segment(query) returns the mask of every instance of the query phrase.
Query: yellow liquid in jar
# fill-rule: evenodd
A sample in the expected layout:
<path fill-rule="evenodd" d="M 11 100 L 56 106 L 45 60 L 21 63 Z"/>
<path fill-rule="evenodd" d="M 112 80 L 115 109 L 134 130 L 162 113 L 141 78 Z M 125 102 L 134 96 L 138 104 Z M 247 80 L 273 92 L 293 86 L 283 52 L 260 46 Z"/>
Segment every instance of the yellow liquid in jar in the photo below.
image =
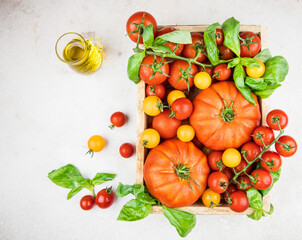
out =
<path fill-rule="evenodd" d="M 64 59 L 68 62 L 71 68 L 77 72 L 84 74 L 89 74 L 93 73 L 97 70 L 98 70 L 102 63 L 103 58 L 102 49 L 102 45 L 97 46 L 92 44 L 93 39 L 92 38 L 85 41 L 81 39 L 74 39 L 68 43 L 65 47 L 63 51 L 63 55 Z"/>

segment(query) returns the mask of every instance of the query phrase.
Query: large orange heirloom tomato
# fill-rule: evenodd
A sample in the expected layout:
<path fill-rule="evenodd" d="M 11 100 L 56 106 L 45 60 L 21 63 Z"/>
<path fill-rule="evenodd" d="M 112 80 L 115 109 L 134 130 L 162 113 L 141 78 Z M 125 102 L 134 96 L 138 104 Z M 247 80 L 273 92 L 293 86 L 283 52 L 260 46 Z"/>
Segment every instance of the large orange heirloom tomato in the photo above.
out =
<path fill-rule="evenodd" d="M 194 107 L 194 111 L 190 118 L 190 123 L 195 130 L 197 139 L 207 147 L 213 150 L 224 150 L 228 148 L 238 148 L 243 144 L 251 140 L 251 135 L 253 131 L 260 123 L 261 115 L 257 97 L 253 94 L 256 105 L 249 103 L 238 90 L 233 82 L 226 81 L 214 84 L 197 95 L 193 103 Z"/>
<path fill-rule="evenodd" d="M 207 184 L 207 180 L 210 170 L 208 165 L 206 156 L 191 142 L 186 143 L 176 139 L 171 139 L 165 141 L 150 151 L 145 162 L 144 169 L 144 177 L 145 183 L 150 193 L 166 206 L 172 208 L 182 207 L 190 205 L 197 201 L 206 189 Z"/>

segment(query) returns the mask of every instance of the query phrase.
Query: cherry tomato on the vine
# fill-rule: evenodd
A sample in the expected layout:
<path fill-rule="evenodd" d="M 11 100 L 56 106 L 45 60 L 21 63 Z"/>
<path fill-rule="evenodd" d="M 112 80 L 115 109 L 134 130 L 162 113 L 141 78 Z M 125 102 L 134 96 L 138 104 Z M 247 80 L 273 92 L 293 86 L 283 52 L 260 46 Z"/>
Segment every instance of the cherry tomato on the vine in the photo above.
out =
<path fill-rule="evenodd" d="M 88 141 L 88 145 L 89 151 L 85 154 L 91 154 L 91 158 L 92 156 L 93 158 L 94 152 L 100 152 L 105 146 L 105 139 L 101 136 L 97 135 L 93 135 L 95 136 L 90 137 Z"/>
<path fill-rule="evenodd" d="M 209 188 L 207 189 L 206 189 L 202 195 L 202 201 L 206 207 L 213 208 L 219 205 L 221 198 L 220 194 L 213 191 Z"/>
<path fill-rule="evenodd" d="M 242 212 L 248 209 L 249 205 L 249 202 L 246 193 L 242 191 L 237 191 L 232 193 L 231 193 L 229 197 L 229 203 L 228 203 L 231 210 L 237 212 Z"/>
<path fill-rule="evenodd" d="M 234 56 L 234 54 L 231 49 L 222 44 L 223 45 L 219 45 L 218 47 L 219 53 L 220 51 L 220 56 L 222 60 L 228 60 L 233 58 Z"/>
<path fill-rule="evenodd" d="M 250 178 L 247 176 L 242 176 L 240 177 L 239 177 L 237 181 L 241 184 L 238 184 L 237 182 L 236 187 L 240 190 L 245 190 L 245 191 L 251 188 L 252 186 L 252 184 Z"/>
<path fill-rule="evenodd" d="M 195 58 L 198 50 L 199 50 L 200 53 L 197 58 L 196 61 L 200 62 L 204 62 L 207 58 L 205 54 L 204 54 L 206 51 L 203 38 L 203 34 L 194 32 L 192 33 L 191 34 L 192 40 L 192 44 L 185 44 L 183 51 L 182 50 L 182 55 L 187 58 Z"/>
<path fill-rule="evenodd" d="M 222 194 L 223 199 L 227 202 L 228 202 L 228 197 L 229 199 L 230 194 L 238 190 L 235 184 L 231 183 L 231 185 L 230 183 L 226 191 L 223 193 Z"/>
<path fill-rule="evenodd" d="M 261 166 L 266 170 L 270 172 L 275 172 L 279 170 L 282 164 L 282 160 L 279 154 L 275 152 L 271 151 L 267 151 L 262 155 L 261 160 Z"/>
<path fill-rule="evenodd" d="M 223 151 L 212 151 L 208 156 L 208 164 L 211 169 L 217 171 L 222 171 L 227 167 L 223 164 L 222 160 Z"/>
<path fill-rule="evenodd" d="M 112 187 L 108 187 L 110 188 L 103 189 L 100 191 L 98 193 L 95 199 L 95 202 L 97 206 L 104 209 L 109 207 L 113 204 L 115 195 L 113 191 Z"/>
<path fill-rule="evenodd" d="M 287 114 L 284 111 L 277 109 L 270 111 L 267 116 L 266 121 L 269 127 L 273 129 L 274 130 L 279 130 L 278 121 L 279 121 L 280 128 L 283 129 L 287 126 L 288 122 L 288 118 Z"/>
<path fill-rule="evenodd" d="M 238 165 L 234 168 L 236 172 L 237 173 L 238 173 L 244 169 L 248 164 L 245 160 L 246 159 L 242 158 L 239 164 L 240 165 Z M 245 174 L 246 171 L 247 175 L 248 174 L 251 172 L 252 168 L 252 166 L 249 166 L 245 171 L 245 172 L 242 172 L 239 176 L 244 176 Z"/>
<path fill-rule="evenodd" d="M 253 161 L 261 152 L 262 151 L 260 146 L 254 142 L 246 142 L 241 148 L 241 154 L 245 156 L 246 160 L 249 162 Z M 255 161 L 258 162 L 259 160 L 259 159 Z"/>
<path fill-rule="evenodd" d="M 80 201 L 80 207 L 84 210 L 86 211 L 92 209 L 94 206 L 95 202 L 94 197 L 90 195 L 85 195 L 87 196 L 82 197 Z"/>
<path fill-rule="evenodd" d="M 264 169 L 255 169 L 251 174 L 252 177 L 256 178 L 256 182 L 252 181 L 251 181 L 254 187 L 259 190 L 264 190 L 268 189 L 271 185 L 273 181 L 271 174 L 266 170 Z"/>
<path fill-rule="evenodd" d="M 253 135 L 253 139 L 256 144 L 263 147 L 263 144 L 264 142 L 265 146 L 266 146 L 273 142 L 274 138 L 274 133 L 272 129 L 266 126 L 260 126 L 256 128 L 255 128 L 252 135 Z M 262 140 L 261 142 L 261 138 Z"/>
<path fill-rule="evenodd" d="M 170 42 L 167 43 L 163 45 L 166 46 L 170 48 L 175 54 L 176 55 L 180 55 L 180 54 L 182 51 L 184 47 L 184 44 L 178 44 Z M 174 31 L 179 31 L 175 28 L 170 27 L 166 27 L 164 28 L 163 28 L 157 32 L 157 37 L 171 32 Z"/>
<path fill-rule="evenodd" d="M 213 77 L 216 77 L 214 78 L 220 81 L 223 81 L 229 79 L 231 76 L 231 72 L 232 74 L 231 68 L 226 67 L 229 65 L 225 64 L 221 64 L 217 65 L 214 69 L 214 73 Z"/>
<path fill-rule="evenodd" d="M 234 173 L 232 169 L 227 167 L 228 168 L 226 168 L 222 171 L 227 177 L 230 182 L 234 176 Z"/>
<path fill-rule="evenodd" d="M 163 84 L 155 85 L 150 85 L 148 84 L 146 88 L 146 95 L 149 96 L 156 96 L 160 98 L 162 100 L 164 98 L 165 94 L 165 88 Z"/>
<path fill-rule="evenodd" d="M 211 190 L 217 193 L 222 193 L 226 191 L 228 187 L 228 180 L 227 176 L 223 173 L 218 171 L 214 171 L 216 172 L 211 173 L 208 178 L 208 185 Z"/>
<path fill-rule="evenodd" d="M 243 57 L 253 57 L 259 53 L 261 49 L 261 42 L 260 38 L 254 33 L 252 32 L 243 32 L 239 34 L 240 40 L 240 56 Z"/>
<path fill-rule="evenodd" d="M 170 117 L 174 117 L 179 120 L 183 120 L 189 118 L 191 115 L 193 111 L 193 105 L 191 101 L 189 99 L 185 98 L 180 98 L 176 100 L 175 100 L 171 106 L 172 113 L 171 111 L 172 116 Z"/>
<path fill-rule="evenodd" d="M 216 42 L 217 46 L 221 45 L 223 43 L 224 39 L 224 35 L 222 29 L 216 29 L 216 35 L 215 33 Z"/>
<path fill-rule="evenodd" d="M 120 155 L 124 158 L 129 158 L 133 155 L 134 151 L 134 148 L 132 144 L 128 143 L 125 143 L 121 145 L 119 149 Z"/>
<path fill-rule="evenodd" d="M 116 112 L 112 114 L 110 118 L 111 125 L 108 127 L 112 129 L 115 127 L 121 127 L 125 124 L 126 120 L 126 117 L 124 113 L 120 112 Z"/>
<path fill-rule="evenodd" d="M 275 144 L 275 148 L 278 153 L 282 156 L 285 157 L 289 157 L 295 154 L 297 150 L 297 144 L 295 140 L 295 139 L 290 136 L 286 135 L 284 135 L 279 138 L 277 143 Z"/>

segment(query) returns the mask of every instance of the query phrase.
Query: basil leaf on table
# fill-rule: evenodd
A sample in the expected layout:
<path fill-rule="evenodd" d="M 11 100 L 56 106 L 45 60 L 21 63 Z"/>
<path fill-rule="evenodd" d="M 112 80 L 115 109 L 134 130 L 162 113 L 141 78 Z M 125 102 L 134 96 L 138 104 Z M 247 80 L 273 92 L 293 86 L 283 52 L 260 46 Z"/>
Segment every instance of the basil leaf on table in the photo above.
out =
<path fill-rule="evenodd" d="M 144 27 L 144 30 L 142 35 L 143 37 L 143 42 L 146 47 L 147 47 L 151 46 L 154 41 L 153 25 L 151 24 L 147 25 L 149 26 Z"/>
<path fill-rule="evenodd" d="M 83 187 L 81 186 L 77 187 L 72 188 L 70 192 L 69 192 L 67 196 L 67 200 L 69 200 L 70 199 L 83 189 Z"/>
<path fill-rule="evenodd" d="M 245 84 L 251 88 L 251 89 L 258 90 L 263 90 L 267 87 L 267 83 L 266 82 L 265 83 L 263 78 L 257 78 L 257 79 L 249 77 L 246 77 L 245 80 Z"/>
<path fill-rule="evenodd" d="M 219 56 L 219 51 L 217 47 L 216 40 L 216 29 L 219 25 L 219 23 L 214 23 L 207 28 L 204 33 L 204 39 L 205 45 L 207 52 L 207 56 L 211 63 L 215 66 L 220 63 Z"/>
<path fill-rule="evenodd" d="M 255 56 L 254 55 L 254 59 L 257 59 L 263 62 L 264 63 L 270 59 L 272 58 L 272 56 L 269 49 L 267 48 L 265 49 L 264 49 Z"/>
<path fill-rule="evenodd" d="M 246 216 L 249 216 L 247 217 L 252 219 L 255 220 L 259 220 L 266 215 L 265 214 L 265 213 L 263 209 L 257 209 L 251 214 Z"/>
<path fill-rule="evenodd" d="M 154 198 L 149 194 L 145 186 L 140 184 L 128 185 L 124 185 L 121 183 L 120 182 L 115 193 L 117 197 L 123 197 L 129 194 L 131 194 L 135 196 L 137 200 L 138 200 L 145 203 L 153 205 L 154 204 L 156 204 L 156 202 Z"/>
<path fill-rule="evenodd" d="M 156 52 L 165 53 L 172 53 L 172 49 L 168 48 L 170 47 L 159 45 L 161 46 L 152 46 L 151 49 Z"/>
<path fill-rule="evenodd" d="M 273 204 L 270 204 L 270 210 L 267 212 L 266 213 L 270 215 L 272 215 L 273 211 L 274 213 L 274 208 Z"/>
<path fill-rule="evenodd" d="M 140 220 L 146 217 L 150 214 L 152 206 L 151 204 L 148 204 L 140 201 L 136 199 L 132 199 L 125 204 L 121 210 L 117 219 L 117 220 L 124 221 L 133 221 Z"/>
<path fill-rule="evenodd" d="M 238 57 L 236 58 L 235 58 L 231 61 L 229 62 L 227 67 L 230 68 L 232 68 L 236 66 L 240 63 L 240 58 Z"/>
<path fill-rule="evenodd" d="M 251 208 L 256 209 L 261 209 L 263 207 L 263 203 L 262 196 L 259 192 L 255 187 L 254 187 L 250 188 L 250 189 L 246 191 L 249 202 Z"/>
<path fill-rule="evenodd" d="M 179 31 L 173 31 L 157 37 L 154 42 L 154 45 L 158 45 L 161 41 L 163 44 L 162 40 L 169 42 L 177 43 L 182 44 L 191 44 L 192 42 L 191 34 L 190 31 L 181 30 Z"/>
<path fill-rule="evenodd" d="M 248 101 L 254 105 L 256 105 L 255 101 L 253 97 L 250 89 L 245 84 L 245 79 L 246 75 L 244 70 L 241 64 L 239 64 L 235 67 L 233 76 L 235 84 L 237 88 L 242 94 L 244 98 L 248 100 Z"/>
<path fill-rule="evenodd" d="M 269 188 L 265 190 L 261 190 L 262 196 L 264 196 L 268 194 L 273 187 L 275 183 L 279 180 L 281 173 L 281 169 L 277 170 L 279 171 L 273 172 L 270 173 L 273 179 L 273 183 L 272 184 Z"/>
<path fill-rule="evenodd" d="M 265 72 L 263 76 L 262 77 L 268 84 L 269 85 L 276 85 L 284 81 L 287 74 L 288 74 L 289 68 L 288 64 L 285 58 L 281 56 L 275 56 L 267 61 L 265 64 Z"/>
<path fill-rule="evenodd" d="M 163 212 L 164 216 L 168 219 L 171 224 L 175 227 L 178 233 L 181 237 L 186 237 L 196 225 L 196 218 L 193 214 L 176 209 L 169 208 L 163 205 L 162 204 Z"/>
<path fill-rule="evenodd" d="M 256 59 L 243 57 L 242 59 L 241 57 L 241 65 L 243 65 L 249 68 L 259 68 L 260 66 L 259 62 Z"/>
<path fill-rule="evenodd" d="M 133 81 L 133 82 L 137 84 L 140 80 L 139 75 L 139 70 L 142 62 L 145 56 L 145 51 L 142 52 L 138 53 L 137 53 L 133 55 L 129 58 L 127 68 L 128 78 Z"/>
<path fill-rule="evenodd" d="M 240 26 L 240 22 L 238 21 L 233 17 L 228 19 L 222 24 L 222 28 L 224 35 L 224 40 L 223 44 L 227 47 L 231 49 L 239 58 L 240 56 L 240 45 L 239 36 Z"/>
<path fill-rule="evenodd" d="M 92 180 L 92 184 L 95 185 L 100 185 L 107 181 L 109 181 L 113 180 L 116 176 L 116 174 L 104 173 L 97 173 L 95 177 Z"/>
<path fill-rule="evenodd" d="M 260 98 L 263 99 L 268 98 L 275 90 L 276 89 L 282 85 L 280 84 L 276 84 L 278 85 L 269 85 L 263 90 L 258 91 L 254 91 L 254 94 Z"/>

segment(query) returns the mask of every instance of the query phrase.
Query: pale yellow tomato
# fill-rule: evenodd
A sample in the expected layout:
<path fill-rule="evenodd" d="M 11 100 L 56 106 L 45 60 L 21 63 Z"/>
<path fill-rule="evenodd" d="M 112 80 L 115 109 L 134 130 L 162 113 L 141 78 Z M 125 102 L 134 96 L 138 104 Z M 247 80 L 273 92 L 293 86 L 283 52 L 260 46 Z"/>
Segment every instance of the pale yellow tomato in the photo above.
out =
<path fill-rule="evenodd" d="M 177 130 L 177 137 L 183 142 L 187 142 L 192 141 L 195 135 L 195 131 L 193 127 L 189 125 L 184 125 L 180 126 Z"/>
<path fill-rule="evenodd" d="M 146 114 L 150 116 L 155 116 L 159 114 L 159 113 L 163 111 L 163 105 L 161 99 L 156 96 L 149 96 L 145 98 L 143 102 L 143 109 Z"/>
<path fill-rule="evenodd" d="M 257 59 L 255 59 L 259 62 L 260 66 L 261 67 L 255 68 L 248 68 L 247 66 L 246 71 L 246 72 L 249 77 L 255 78 L 259 78 L 264 74 L 265 70 L 265 66 L 263 62 Z"/>
<path fill-rule="evenodd" d="M 211 76 L 206 72 L 201 72 L 197 73 L 194 77 L 194 84 L 197 88 L 201 89 L 205 89 L 209 87 L 211 85 L 212 81 Z"/>
<path fill-rule="evenodd" d="M 174 90 L 170 92 L 167 97 L 167 101 L 170 106 L 172 105 L 174 101 L 180 98 L 184 98 L 186 97 L 184 93 L 182 91 L 178 90 Z"/>
<path fill-rule="evenodd" d="M 153 148 L 157 146 L 159 144 L 160 140 L 160 136 L 158 132 L 154 129 L 150 128 L 149 129 L 145 129 L 141 135 L 141 136 L 140 140 L 144 147 L 149 148 Z"/>
<path fill-rule="evenodd" d="M 228 148 L 230 149 L 225 150 L 222 156 L 222 161 L 225 166 L 230 167 L 234 167 L 238 166 L 241 161 L 241 156 L 240 152 L 236 149 L 232 148 Z"/>
<path fill-rule="evenodd" d="M 216 193 L 209 188 L 207 189 L 206 189 L 202 196 L 202 201 L 206 207 L 213 208 L 219 205 L 221 198 L 220 194 L 218 193 Z"/>

